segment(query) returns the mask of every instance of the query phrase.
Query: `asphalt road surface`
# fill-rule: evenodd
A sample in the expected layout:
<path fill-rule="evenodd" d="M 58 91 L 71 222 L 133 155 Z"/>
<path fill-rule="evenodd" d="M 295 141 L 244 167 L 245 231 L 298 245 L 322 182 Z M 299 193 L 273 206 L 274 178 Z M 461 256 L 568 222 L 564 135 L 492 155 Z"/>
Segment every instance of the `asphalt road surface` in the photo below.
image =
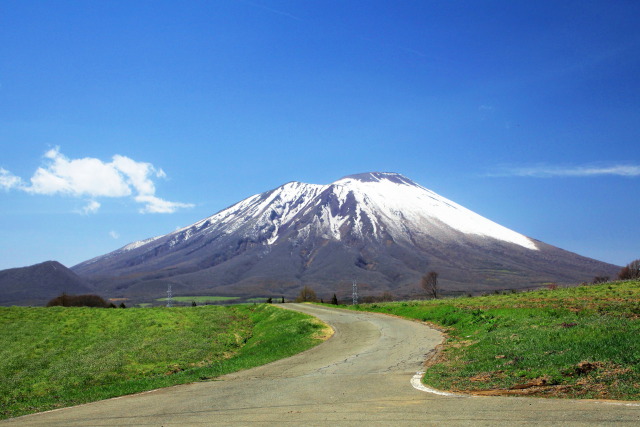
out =
<path fill-rule="evenodd" d="M 147 425 L 151 426 L 192 425 L 302 425 L 306 426 L 365 425 L 403 426 L 480 425 L 640 425 L 640 404 L 511 397 L 486 397 L 444 396 L 417 390 L 410 381 L 421 368 L 427 356 L 442 339 L 440 333 L 422 324 L 388 316 L 297 304 L 286 304 L 290 308 L 314 315 L 332 326 L 335 331 L 334 336 L 319 346 L 296 356 L 257 368 L 225 376 L 216 381 L 190 384 L 7 420 L 1 424 L 56 426 Z"/>

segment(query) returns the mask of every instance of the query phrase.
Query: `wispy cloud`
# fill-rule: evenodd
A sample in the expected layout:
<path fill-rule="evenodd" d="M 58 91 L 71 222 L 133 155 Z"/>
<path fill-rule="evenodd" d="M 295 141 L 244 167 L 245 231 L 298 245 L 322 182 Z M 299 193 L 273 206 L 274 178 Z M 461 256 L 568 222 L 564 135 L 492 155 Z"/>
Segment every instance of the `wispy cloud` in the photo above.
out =
<path fill-rule="evenodd" d="M 298 21 L 303 21 L 300 18 L 288 12 L 270 7 L 262 4 L 257 3 L 253 1 L 245 0 L 239 0 L 253 7 L 259 8 L 270 12 L 279 15 Z"/>
<path fill-rule="evenodd" d="M 142 194 L 135 197 L 135 201 L 146 205 L 138 211 L 141 213 L 172 213 L 181 208 L 188 208 L 193 206 L 192 204 L 176 202 L 172 202 L 161 199 L 150 194 Z"/>
<path fill-rule="evenodd" d="M 9 190 L 22 187 L 23 183 L 21 179 L 5 169 L 0 167 L 0 188 L 5 190 Z"/>
<path fill-rule="evenodd" d="M 167 201 L 155 196 L 156 189 L 154 179 L 167 177 L 165 172 L 149 163 L 136 161 L 121 155 L 114 155 L 111 162 L 104 162 L 100 159 L 92 158 L 69 159 L 61 153 L 58 146 L 45 153 L 43 166 L 38 168 L 30 179 L 28 184 L 21 178 L 0 167 L 0 188 L 7 190 L 18 190 L 37 195 L 66 195 L 76 197 L 86 197 L 90 199 L 87 205 L 77 212 L 85 215 L 97 212 L 101 205 L 96 199 L 100 197 L 118 198 L 123 197 L 132 197 L 135 201 L 144 205 L 139 211 L 143 213 L 174 213 L 177 209 L 192 207 L 192 204 Z"/>
<path fill-rule="evenodd" d="M 640 176 L 640 165 L 624 164 L 617 164 L 613 165 L 598 165 L 564 166 L 541 165 L 521 167 L 505 167 L 489 173 L 488 176 L 499 177 L 513 176 L 546 178 L 557 177 L 584 177 L 607 176 L 635 177 Z"/>
<path fill-rule="evenodd" d="M 75 212 L 85 215 L 87 215 L 97 213 L 101 205 L 100 203 L 94 200 L 90 200 L 83 208 Z"/>
<path fill-rule="evenodd" d="M 110 237 L 111 237 L 116 240 L 120 238 L 120 236 L 118 232 L 112 230 L 112 231 L 109 232 Z"/>

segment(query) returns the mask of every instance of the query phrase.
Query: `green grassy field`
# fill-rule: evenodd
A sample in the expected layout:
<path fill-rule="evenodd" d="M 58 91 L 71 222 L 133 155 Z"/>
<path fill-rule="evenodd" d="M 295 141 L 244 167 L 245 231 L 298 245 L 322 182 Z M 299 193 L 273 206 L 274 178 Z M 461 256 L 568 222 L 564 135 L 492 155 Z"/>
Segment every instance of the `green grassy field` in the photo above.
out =
<path fill-rule="evenodd" d="M 211 296 L 176 296 L 171 299 L 177 302 L 184 302 L 189 303 L 193 302 L 200 303 L 215 302 L 236 300 L 240 298 L 238 297 Z M 168 298 L 160 298 L 155 301 L 166 301 Z"/>
<path fill-rule="evenodd" d="M 260 365 L 300 352 L 320 342 L 325 327 L 309 316 L 267 305 L 241 305 L 228 307 L 209 306 L 177 308 L 128 309 L 0 307 L 0 419 L 178 384 L 211 379 L 223 374 Z"/>
<path fill-rule="evenodd" d="M 640 400 L 640 281 L 629 281 L 513 294 L 423 301 L 368 304 L 353 307 L 362 310 L 382 312 L 434 323 L 445 328 L 447 339 L 438 357 L 424 376 L 425 383 L 438 389 L 486 394 L 529 394 L 543 396 Z"/>

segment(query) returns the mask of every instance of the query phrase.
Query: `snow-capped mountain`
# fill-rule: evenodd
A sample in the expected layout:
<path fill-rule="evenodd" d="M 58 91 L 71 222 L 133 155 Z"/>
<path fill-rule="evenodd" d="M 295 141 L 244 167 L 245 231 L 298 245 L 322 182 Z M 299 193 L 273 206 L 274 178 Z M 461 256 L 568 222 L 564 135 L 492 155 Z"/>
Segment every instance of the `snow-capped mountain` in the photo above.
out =
<path fill-rule="evenodd" d="M 366 173 L 348 176 L 328 185 L 320 185 L 291 182 L 268 192 L 255 195 L 194 224 L 165 235 L 130 244 L 116 251 L 79 264 L 72 269 L 82 276 L 92 278 L 106 288 L 121 295 L 160 294 L 170 282 L 177 292 L 186 294 L 203 293 L 231 295 L 294 295 L 301 286 L 310 285 L 323 292 L 345 294 L 354 279 L 375 295 L 387 290 L 404 296 L 417 291 L 420 277 L 429 270 L 439 271 L 444 290 L 459 292 L 535 286 L 547 282 L 577 282 L 590 279 L 596 274 L 613 274 L 617 267 L 560 250 L 501 226 L 395 173 Z"/>

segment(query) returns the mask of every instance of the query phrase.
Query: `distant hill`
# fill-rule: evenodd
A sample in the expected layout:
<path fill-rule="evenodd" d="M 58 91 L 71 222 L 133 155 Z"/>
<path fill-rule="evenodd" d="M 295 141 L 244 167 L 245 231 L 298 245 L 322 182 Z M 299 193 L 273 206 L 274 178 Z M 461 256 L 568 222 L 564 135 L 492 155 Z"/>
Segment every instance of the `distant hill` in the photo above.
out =
<path fill-rule="evenodd" d="M 400 174 L 375 172 L 348 176 L 328 185 L 320 185 L 291 182 L 273 190 L 253 196 L 196 223 L 166 235 L 132 243 L 116 251 L 87 261 L 72 268 L 75 272 L 91 281 L 100 291 L 113 296 L 137 299 L 164 296 L 170 283 L 175 295 L 278 296 L 295 297 L 303 285 L 310 285 L 321 297 L 328 298 L 334 293 L 343 298 L 351 294 L 353 280 L 357 280 L 362 296 L 390 292 L 399 297 L 417 296 L 421 276 L 431 270 L 438 271 L 442 292 L 456 295 L 519 288 L 535 288 L 548 283 L 573 284 L 592 280 L 595 275 L 614 275 L 620 267 L 571 253 L 525 236 L 489 220 L 427 189 Z"/>
<path fill-rule="evenodd" d="M 0 305 L 4 306 L 15 305 L 29 305 L 40 306 L 45 305 L 48 301 L 64 292 L 68 294 L 80 294 L 95 293 L 94 288 L 85 280 L 63 265 L 56 261 L 49 261 L 27 267 L 8 269 L 0 271 Z"/>

